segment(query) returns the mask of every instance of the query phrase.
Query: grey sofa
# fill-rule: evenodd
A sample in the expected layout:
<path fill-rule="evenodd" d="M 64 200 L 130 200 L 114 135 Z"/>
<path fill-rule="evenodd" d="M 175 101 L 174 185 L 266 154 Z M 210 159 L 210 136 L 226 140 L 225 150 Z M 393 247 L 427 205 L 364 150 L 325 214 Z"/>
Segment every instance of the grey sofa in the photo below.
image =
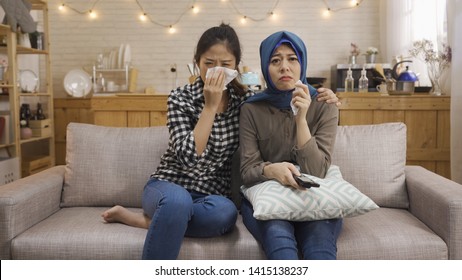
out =
<path fill-rule="evenodd" d="M 168 143 L 168 133 L 166 127 L 134 128 L 114 128 L 72 123 L 68 126 L 66 165 L 52 168 L 0 187 L 0 259 L 139 259 L 142 251 L 146 230 L 115 223 L 111 224 L 104 223 L 100 215 L 106 209 L 116 204 L 120 204 L 140 212 L 142 189 L 149 175 L 155 168 Z M 339 127 L 332 163 L 339 166 L 345 178 L 377 203 L 381 208 L 363 215 L 345 219 L 344 226 L 338 241 L 338 259 L 462 259 L 462 186 L 417 166 L 405 166 L 406 142 L 406 126 L 400 122 L 379 125 Z M 239 216 L 235 229 L 229 234 L 214 238 L 185 238 L 180 254 L 179 259 L 264 259 L 264 254 L 258 244 L 246 229 Z M 239 205 L 239 176 L 234 173 L 233 180 L 234 199 Z"/>

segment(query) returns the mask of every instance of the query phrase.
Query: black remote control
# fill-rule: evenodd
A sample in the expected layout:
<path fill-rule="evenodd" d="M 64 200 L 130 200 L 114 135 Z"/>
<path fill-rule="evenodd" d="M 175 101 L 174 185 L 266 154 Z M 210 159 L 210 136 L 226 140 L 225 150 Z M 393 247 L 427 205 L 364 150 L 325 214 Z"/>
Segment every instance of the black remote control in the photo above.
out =
<path fill-rule="evenodd" d="M 299 176 L 293 175 L 294 179 L 295 179 L 299 186 L 306 188 L 316 187 L 320 187 L 320 185 L 308 177 L 302 174 L 303 175 Z"/>

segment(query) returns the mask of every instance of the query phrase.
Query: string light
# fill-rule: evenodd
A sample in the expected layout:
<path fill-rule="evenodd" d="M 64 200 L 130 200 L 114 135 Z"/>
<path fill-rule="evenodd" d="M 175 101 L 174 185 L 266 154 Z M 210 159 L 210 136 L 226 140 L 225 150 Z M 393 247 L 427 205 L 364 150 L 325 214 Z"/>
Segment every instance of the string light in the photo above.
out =
<path fill-rule="evenodd" d="M 271 17 L 274 10 L 278 5 L 279 4 L 279 0 L 276 0 L 271 9 L 266 13 L 264 17 L 259 18 L 251 17 L 241 12 L 235 5 L 233 0 L 228 0 L 229 4 L 230 4 L 237 14 L 241 16 L 241 23 L 244 24 L 246 23 L 248 19 L 257 22 L 266 20 L 269 17 Z"/>
<path fill-rule="evenodd" d="M 272 20 L 276 20 L 277 18 L 277 14 L 273 11 L 272 11 L 269 13 Z"/>
<path fill-rule="evenodd" d="M 193 13 L 197 14 L 199 11 L 199 7 L 195 5 L 196 0 L 195 2 L 194 0 L 191 7 L 191 5 L 186 8 L 179 16 L 176 21 L 173 22 L 169 24 L 165 24 L 157 21 L 152 18 L 150 14 L 148 14 L 144 8 L 139 1 L 140 0 L 135 0 L 136 3 L 139 8 L 143 13 L 143 17 L 139 16 L 141 21 L 145 21 L 149 20 L 152 23 L 159 26 L 163 27 L 168 28 L 168 33 L 172 34 L 177 32 L 176 31 L 176 30 L 173 26 L 180 22 L 180 21 L 185 14 L 191 9 Z"/>
<path fill-rule="evenodd" d="M 363 0 L 354 0 L 350 1 L 350 5 L 348 7 L 332 8 L 329 4 L 327 0 L 323 0 L 324 3 L 326 7 L 326 10 L 323 11 L 323 14 L 326 18 L 326 16 L 330 16 L 331 13 L 334 12 L 356 8 L 360 6 L 362 4 Z"/>
<path fill-rule="evenodd" d="M 61 3 L 61 5 L 57 8 L 62 12 L 64 12 L 66 9 L 67 8 L 77 13 L 82 14 L 88 14 L 91 19 L 93 19 L 97 17 L 97 14 L 94 9 L 97 3 L 101 1 L 102 0 L 95 0 L 91 6 L 90 9 L 86 10 L 79 10 L 73 7 L 66 3 Z"/>
<path fill-rule="evenodd" d="M 89 10 L 89 17 L 93 19 L 97 18 L 97 16 L 96 12 L 92 11 L 94 10 Z"/>
<path fill-rule="evenodd" d="M 196 6 L 194 4 L 191 8 L 194 14 L 195 12 L 195 14 L 199 13 L 200 9 Z"/>
<path fill-rule="evenodd" d="M 179 23 L 183 16 L 190 10 L 195 14 L 200 13 L 200 8 L 196 5 L 196 1 L 194 0 L 185 9 L 178 17 L 176 20 L 168 24 L 161 23 L 153 19 L 151 15 L 145 11 L 139 0 L 135 0 L 135 2 L 141 11 L 139 18 L 140 21 L 145 22 L 149 20 L 152 23 L 162 27 L 167 28 L 169 33 L 175 33 L 176 30 L 173 26 Z M 256 21 L 263 21 L 270 17 L 274 21 L 277 17 L 277 15 L 274 11 L 279 4 L 280 0 L 276 0 L 272 6 L 265 15 L 259 18 L 249 16 L 241 12 L 236 6 L 233 0 L 221 0 L 223 3 L 227 2 L 241 18 L 241 23 L 244 24 L 249 20 Z M 64 2 L 59 5 L 58 9 L 63 12 L 68 9 L 80 14 L 88 14 L 91 19 L 96 19 L 98 15 L 94 8 L 102 0 L 94 0 L 89 10 L 79 10 Z M 330 17 L 331 14 L 338 11 L 356 8 L 360 6 L 364 0 L 351 0 L 349 6 L 347 7 L 334 8 L 330 6 L 327 0 L 322 0 L 326 7 L 322 13 L 324 18 Z"/>

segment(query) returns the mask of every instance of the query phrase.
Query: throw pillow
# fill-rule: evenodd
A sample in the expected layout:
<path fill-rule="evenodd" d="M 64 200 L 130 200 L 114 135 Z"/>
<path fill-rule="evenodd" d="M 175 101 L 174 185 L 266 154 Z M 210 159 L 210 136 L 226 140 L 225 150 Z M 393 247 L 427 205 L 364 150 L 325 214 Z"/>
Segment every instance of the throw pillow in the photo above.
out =
<path fill-rule="evenodd" d="M 377 203 L 380 207 L 401 208 L 407 208 L 409 205 L 407 192 L 405 182 L 406 148 L 406 125 L 403 123 L 383 123 L 385 124 L 367 125 L 338 126 L 336 140 L 332 156 L 332 164 L 339 166 L 342 171 L 344 178 Z"/>
<path fill-rule="evenodd" d="M 339 167 L 332 165 L 327 172 L 326 178 L 322 179 L 314 176 L 308 175 L 312 180 L 320 184 L 320 188 L 312 188 L 304 190 L 300 190 L 284 186 L 275 180 L 271 180 L 249 187 L 242 186 L 241 190 L 245 197 L 250 201 L 253 206 L 255 219 L 263 220 L 280 219 L 294 221 L 308 221 L 350 217 L 360 215 L 379 208 L 371 199 L 362 193 L 352 185 L 343 179 Z"/>
<path fill-rule="evenodd" d="M 88 206 L 112 206 L 117 204 L 129 207 L 141 207 L 141 200 L 143 189 L 151 173 L 155 171 L 162 155 L 168 147 L 168 129 L 164 127 L 129 128 L 125 127 L 109 127 L 77 123 L 69 123 L 67 130 L 67 145 L 65 175 L 61 206 L 65 207 Z"/>

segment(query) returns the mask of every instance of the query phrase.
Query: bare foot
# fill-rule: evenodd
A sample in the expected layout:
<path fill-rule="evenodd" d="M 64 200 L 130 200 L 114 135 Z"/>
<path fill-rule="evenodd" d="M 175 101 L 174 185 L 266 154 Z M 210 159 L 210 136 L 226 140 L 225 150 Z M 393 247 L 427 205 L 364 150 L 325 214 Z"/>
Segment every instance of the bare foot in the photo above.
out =
<path fill-rule="evenodd" d="M 110 223 L 122 223 L 130 226 L 148 229 L 151 221 L 147 216 L 142 213 L 133 212 L 119 205 L 117 205 L 102 213 L 101 215 L 105 221 L 105 222 Z"/>

